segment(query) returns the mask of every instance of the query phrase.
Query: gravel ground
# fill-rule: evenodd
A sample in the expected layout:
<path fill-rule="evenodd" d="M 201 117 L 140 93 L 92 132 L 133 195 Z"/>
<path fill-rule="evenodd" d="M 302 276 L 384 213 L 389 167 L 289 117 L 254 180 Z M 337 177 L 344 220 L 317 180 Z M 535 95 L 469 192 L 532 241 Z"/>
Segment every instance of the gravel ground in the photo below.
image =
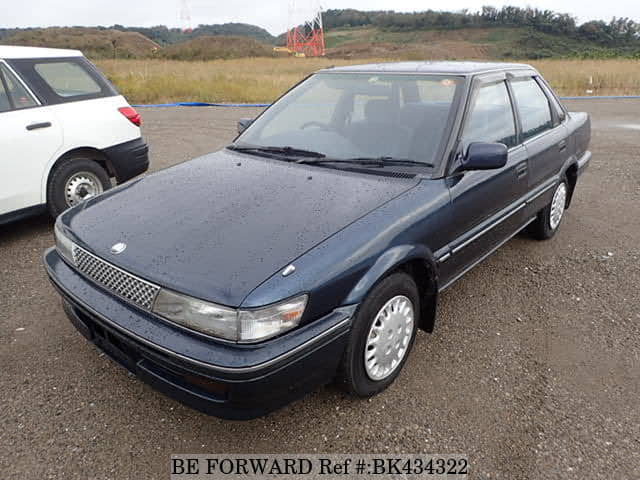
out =
<path fill-rule="evenodd" d="M 225 421 L 197 413 L 150 389 L 96 350 L 68 322 L 41 265 L 42 251 L 53 243 L 51 222 L 43 216 L 0 228 L 0 346 L 2 409 L 0 420 L 0 470 L 2 479 L 125 479 L 168 478 L 170 453 L 277 452 L 415 452 L 468 453 L 475 479 L 640 479 L 640 302 L 639 298 L 640 176 L 640 101 L 568 101 L 569 109 L 590 111 L 593 119 L 593 162 L 579 185 L 574 202 L 557 237 L 545 243 L 518 236 L 443 294 L 435 333 L 421 334 L 399 380 L 386 392 L 368 401 L 351 399 L 330 385 L 265 418 L 242 423 Z M 255 115 L 256 109 L 144 109 L 145 135 L 152 147 L 154 171 L 222 147 L 233 138 L 237 118 Z"/>

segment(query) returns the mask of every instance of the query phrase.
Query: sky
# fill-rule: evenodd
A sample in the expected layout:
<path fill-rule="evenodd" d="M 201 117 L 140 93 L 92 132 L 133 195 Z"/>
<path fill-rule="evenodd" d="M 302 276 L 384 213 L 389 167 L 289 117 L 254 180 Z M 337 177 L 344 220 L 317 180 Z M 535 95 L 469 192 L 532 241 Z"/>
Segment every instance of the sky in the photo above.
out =
<path fill-rule="evenodd" d="M 122 24 L 128 26 L 150 26 L 159 25 L 180 26 L 181 0 L 24 0 L 20 1 L 0 0 L 0 27 L 53 26 L 81 25 L 86 26 Z M 480 0 L 433 0 L 426 2 L 422 0 L 320 0 L 297 0 L 298 14 L 294 20 L 299 21 L 297 17 L 304 16 L 313 4 L 321 4 L 323 9 L 338 8 L 352 8 L 366 10 L 418 11 L 428 9 L 454 11 L 464 9 L 475 11 L 487 4 L 499 7 L 506 4 L 524 7 L 528 6 L 573 14 L 580 23 L 593 19 L 609 20 L 613 17 L 628 17 L 640 23 L 640 0 L 611 0 L 607 1 L 585 0 L 542 0 L 526 1 L 516 0 L 502 1 Z M 279 34 L 287 30 L 290 17 L 289 12 L 290 0 L 185 0 L 189 3 L 192 25 L 234 22 L 251 23 L 265 28 L 273 34 Z"/>

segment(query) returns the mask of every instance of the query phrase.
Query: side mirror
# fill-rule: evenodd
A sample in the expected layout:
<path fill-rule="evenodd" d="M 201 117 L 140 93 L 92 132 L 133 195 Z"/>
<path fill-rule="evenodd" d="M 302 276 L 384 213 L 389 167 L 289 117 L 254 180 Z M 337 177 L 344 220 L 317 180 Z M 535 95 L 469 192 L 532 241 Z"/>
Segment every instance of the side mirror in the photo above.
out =
<path fill-rule="evenodd" d="M 238 121 L 237 130 L 239 135 L 240 134 L 242 133 L 253 123 L 254 119 L 244 118 Z"/>
<path fill-rule="evenodd" d="M 478 142 L 476 143 L 471 143 L 464 158 L 460 169 L 461 171 L 484 170 L 488 170 L 501 168 L 506 165 L 508 157 L 508 148 L 503 143 L 486 143 Z"/>

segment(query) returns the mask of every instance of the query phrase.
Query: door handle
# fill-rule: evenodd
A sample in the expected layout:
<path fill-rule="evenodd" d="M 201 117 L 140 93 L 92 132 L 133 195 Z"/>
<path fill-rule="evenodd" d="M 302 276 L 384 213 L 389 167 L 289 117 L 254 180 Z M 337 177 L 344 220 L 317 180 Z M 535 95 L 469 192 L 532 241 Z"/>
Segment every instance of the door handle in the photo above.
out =
<path fill-rule="evenodd" d="M 560 152 L 565 151 L 567 147 L 566 142 L 567 141 L 563 140 L 558 143 L 558 146 Z"/>
<path fill-rule="evenodd" d="M 516 172 L 518 179 L 521 179 L 527 176 L 528 172 L 528 166 L 526 162 L 525 162 L 516 166 Z"/>
<path fill-rule="evenodd" d="M 39 123 L 33 123 L 26 126 L 26 130 L 30 131 L 38 129 L 48 128 L 52 126 L 52 122 L 41 122 Z"/>

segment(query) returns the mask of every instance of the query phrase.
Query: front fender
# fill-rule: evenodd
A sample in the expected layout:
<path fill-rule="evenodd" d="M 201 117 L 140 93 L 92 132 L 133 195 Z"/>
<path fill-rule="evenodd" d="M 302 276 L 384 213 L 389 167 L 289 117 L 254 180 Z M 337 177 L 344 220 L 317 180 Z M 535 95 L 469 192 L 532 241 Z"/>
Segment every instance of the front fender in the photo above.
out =
<path fill-rule="evenodd" d="M 391 248 L 378 257 L 376 261 L 372 266 L 360 279 L 354 287 L 349 293 L 344 303 L 347 305 L 360 303 L 375 284 L 389 273 L 402 265 L 415 260 L 425 261 L 431 268 L 433 273 L 437 272 L 436 265 L 433 255 L 425 245 L 399 245 Z"/>
<path fill-rule="evenodd" d="M 412 275 L 421 293 L 420 316 L 419 328 L 432 333 L 435 323 L 438 289 L 438 271 L 435 259 L 429 248 L 423 245 L 407 245 L 403 244 L 391 248 L 380 255 L 374 264 L 364 274 L 349 293 L 345 302 L 347 305 L 354 304 L 360 305 L 375 285 L 393 271 L 403 269 Z"/>

